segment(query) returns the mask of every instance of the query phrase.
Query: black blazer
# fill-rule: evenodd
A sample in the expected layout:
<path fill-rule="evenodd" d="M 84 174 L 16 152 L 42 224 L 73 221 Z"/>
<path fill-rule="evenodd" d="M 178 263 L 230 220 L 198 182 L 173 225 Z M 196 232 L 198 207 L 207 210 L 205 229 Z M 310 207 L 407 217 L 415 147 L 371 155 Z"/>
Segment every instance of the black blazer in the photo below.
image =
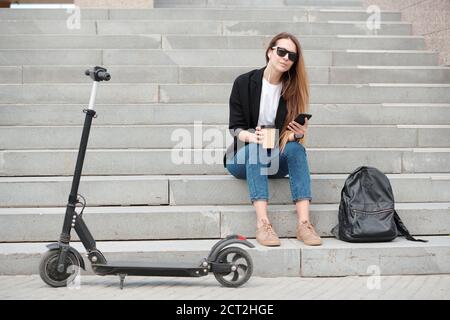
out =
<path fill-rule="evenodd" d="M 231 160 L 240 148 L 248 144 L 248 143 L 243 144 L 242 142 L 237 143 L 239 132 L 243 130 L 255 129 L 257 125 L 259 116 L 263 74 L 266 67 L 258 70 L 254 70 L 239 76 L 234 82 L 229 101 L 230 112 L 229 115 L 229 126 L 230 132 L 234 139 L 233 143 L 228 147 L 223 159 L 224 165 L 226 167 L 226 159 Z M 281 131 L 283 125 L 287 114 L 286 101 L 281 96 L 279 103 L 275 120 L 275 127 Z"/>

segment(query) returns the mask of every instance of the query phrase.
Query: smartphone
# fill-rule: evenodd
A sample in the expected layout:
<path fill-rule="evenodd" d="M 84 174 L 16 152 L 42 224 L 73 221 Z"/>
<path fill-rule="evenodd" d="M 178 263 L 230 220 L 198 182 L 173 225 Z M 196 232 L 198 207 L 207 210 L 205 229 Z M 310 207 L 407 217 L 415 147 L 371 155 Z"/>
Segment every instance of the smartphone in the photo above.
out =
<path fill-rule="evenodd" d="M 296 118 L 295 121 L 301 125 L 303 126 L 305 123 L 305 118 L 307 118 L 308 120 L 313 116 L 310 114 L 301 113 L 303 114 L 299 114 Z"/>

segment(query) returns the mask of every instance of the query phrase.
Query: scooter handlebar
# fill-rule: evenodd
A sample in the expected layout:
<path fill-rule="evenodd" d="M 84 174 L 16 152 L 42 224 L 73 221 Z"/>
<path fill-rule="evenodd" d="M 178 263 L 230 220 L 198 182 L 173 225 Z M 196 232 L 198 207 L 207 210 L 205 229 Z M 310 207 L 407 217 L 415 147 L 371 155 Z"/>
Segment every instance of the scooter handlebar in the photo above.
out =
<path fill-rule="evenodd" d="M 109 81 L 111 78 L 110 74 L 108 72 L 104 72 L 100 71 L 97 75 L 99 79 L 103 80 L 104 81 Z"/>
<path fill-rule="evenodd" d="M 86 70 L 85 73 L 86 76 L 90 76 L 94 81 L 108 81 L 111 79 L 111 75 L 108 73 L 106 68 L 95 66 L 94 68 Z"/>

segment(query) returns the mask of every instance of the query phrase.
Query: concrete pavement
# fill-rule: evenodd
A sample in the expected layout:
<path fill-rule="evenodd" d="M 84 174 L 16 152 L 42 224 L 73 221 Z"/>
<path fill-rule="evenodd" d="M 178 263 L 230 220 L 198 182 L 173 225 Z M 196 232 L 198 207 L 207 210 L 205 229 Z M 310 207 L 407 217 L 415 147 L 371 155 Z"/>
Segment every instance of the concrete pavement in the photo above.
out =
<path fill-rule="evenodd" d="M 81 276 L 80 281 L 76 281 L 71 288 L 51 288 L 44 284 L 38 275 L 29 276 L 0 276 L 0 300 L 19 299 L 57 300 L 98 299 L 113 300 L 117 299 L 156 300 L 287 300 L 295 299 L 354 300 L 374 299 L 379 300 L 450 300 L 450 275 L 391 276 L 341 277 L 310 278 L 290 277 L 264 278 L 260 277 L 253 277 L 242 287 L 237 289 L 221 287 L 212 275 L 203 278 L 145 277 L 126 277 L 123 291 L 119 289 L 119 278 L 114 276 L 99 277 L 95 276 Z"/>

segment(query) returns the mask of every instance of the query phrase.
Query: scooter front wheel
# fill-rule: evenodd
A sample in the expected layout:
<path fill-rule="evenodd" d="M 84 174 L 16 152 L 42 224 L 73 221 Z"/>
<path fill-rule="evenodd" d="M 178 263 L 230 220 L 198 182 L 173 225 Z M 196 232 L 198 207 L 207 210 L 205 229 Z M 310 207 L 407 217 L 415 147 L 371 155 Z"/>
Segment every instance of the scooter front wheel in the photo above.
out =
<path fill-rule="evenodd" d="M 215 278 L 224 286 L 229 287 L 238 287 L 242 285 L 247 282 L 250 278 L 252 274 L 253 270 L 253 263 L 251 258 L 249 254 L 244 249 L 237 247 L 229 247 L 219 252 L 216 262 L 219 263 L 224 263 L 233 265 L 234 270 L 228 273 L 214 273 Z"/>
<path fill-rule="evenodd" d="M 44 255 L 41 260 L 39 267 L 40 276 L 43 281 L 47 284 L 53 287 L 62 287 L 66 286 L 73 281 L 76 276 L 78 275 L 80 263 L 75 255 L 71 253 L 67 253 L 66 258 L 64 262 L 64 271 L 60 273 L 57 269 L 58 262 L 60 249 L 47 251 Z"/>

